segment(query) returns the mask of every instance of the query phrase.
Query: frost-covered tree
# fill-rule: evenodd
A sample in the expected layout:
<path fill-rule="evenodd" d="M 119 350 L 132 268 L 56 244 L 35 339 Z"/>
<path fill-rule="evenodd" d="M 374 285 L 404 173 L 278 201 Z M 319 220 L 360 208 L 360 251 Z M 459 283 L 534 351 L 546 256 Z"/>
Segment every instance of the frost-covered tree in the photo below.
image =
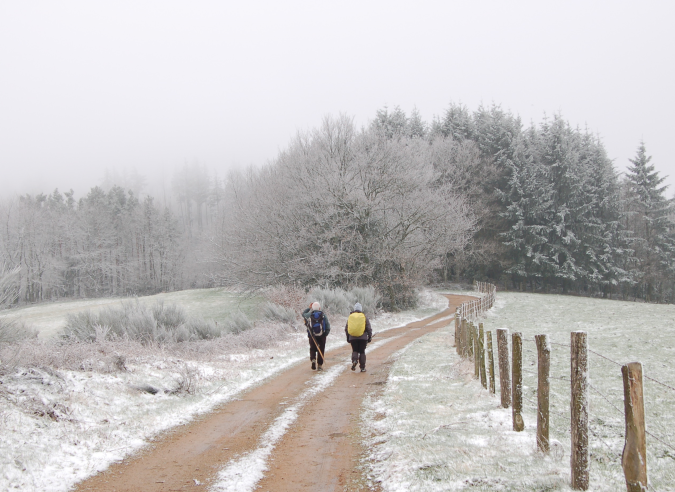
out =
<path fill-rule="evenodd" d="M 407 136 L 411 138 L 425 138 L 428 132 L 426 123 L 423 120 L 417 108 L 413 108 L 407 123 Z"/>
<path fill-rule="evenodd" d="M 140 204 L 132 192 L 114 186 L 107 192 L 97 186 L 76 203 L 72 190 L 62 195 L 57 189 L 50 195 L 25 195 L 0 206 L 5 225 L 0 231 L 0 259 L 12 271 L 16 270 L 18 294 L 11 302 L 35 302 L 66 297 L 143 294 L 182 287 L 183 250 L 180 231 L 176 220 L 170 210 L 161 211 L 155 207 L 152 198 L 148 197 Z"/>
<path fill-rule="evenodd" d="M 408 119 L 404 111 L 397 105 L 391 113 L 386 106 L 384 108 L 377 111 L 376 116 L 371 125 L 375 129 L 381 133 L 387 138 L 391 138 L 408 135 Z"/>
<path fill-rule="evenodd" d="M 439 181 L 428 142 L 420 139 L 390 138 L 386 128 L 374 127 L 357 132 L 350 117 L 326 118 L 321 127 L 307 134 L 298 136 L 273 164 L 262 169 L 232 176 L 228 184 L 228 212 L 219 240 L 218 251 L 229 281 L 255 286 L 283 283 L 299 284 L 305 286 L 328 285 L 346 288 L 375 284 L 383 295 L 384 303 L 393 309 L 403 307 L 412 302 L 412 289 L 426 279 L 434 269 L 439 268 L 446 253 L 462 249 L 470 238 L 474 222 L 465 202 L 453 190 L 450 184 Z"/>
<path fill-rule="evenodd" d="M 660 177 L 647 153 L 644 142 L 641 142 L 634 159 L 630 159 L 631 164 L 626 175 L 626 227 L 633 232 L 632 244 L 639 264 L 640 276 L 637 287 L 637 295 L 643 296 L 648 300 L 666 300 L 673 301 L 673 275 L 675 271 L 675 239 L 674 234 L 675 226 L 671 219 L 673 212 L 673 201 L 665 197 L 666 186 L 662 185 L 666 177 Z"/>
<path fill-rule="evenodd" d="M 445 137 L 452 137 L 454 140 L 459 141 L 472 138 L 474 134 L 474 124 L 472 116 L 468 109 L 465 105 L 452 103 L 448 108 L 445 113 L 443 118 L 434 125 L 434 132 L 442 134 Z"/>
<path fill-rule="evenodd" d="M 573 129 L 557 115 L 551 122 L 545 121 L 539 128 L 532 127 L 525 133 L 510 164 L 509 181 L 501 196 L 507 208 L 503 215 L 511 227 L 501 235 L 511 252 L 513 264 L 508 271 L 521 281 L 529 281 L 533 289 L 535 280 L 543 285 L 559 285 L 564 290 L 601 290 L 606 295 L 611 293 L 612 286 L 631 281 L 631 274 L 627 267 L 631 251 L 627 248 L 626 235 L 620 221 L 618 186 L 616 174 L 600 143 L 591 136 Z"/>

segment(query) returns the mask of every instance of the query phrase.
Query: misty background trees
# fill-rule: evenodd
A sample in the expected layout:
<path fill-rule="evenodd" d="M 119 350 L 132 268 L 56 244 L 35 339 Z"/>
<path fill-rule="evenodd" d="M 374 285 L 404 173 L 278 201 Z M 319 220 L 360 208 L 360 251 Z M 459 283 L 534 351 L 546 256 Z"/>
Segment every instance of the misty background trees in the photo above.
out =
<path fill-rule="evenodd" d="M 307 288 L 376 286 L 385 308 L 398 309 L 415 303 L 415 288 L 430 281 L 491 280 L 503 288 L 551 292 L 566 292 L 666 302 L 675 300 L 675 237 L 673 204 L 642 142 L 625 176 L 620 176 L 597 135 L 572 127 L 559 114 L 525 128 L 519 118 L 495 104 L 474 110 L 452 103 L 442 115 L 426 123 L 415 109 L 408 115 L 399 108 L 378 110 L 369 126 L 357 128 L 349 116 L 327 117 L 318 128 L 299 135 L 268 165 L 218 176 L 201 163 L 188 164 L 175 171 L 171 179 L 154 197 L 147 193 L 147 179 L 137 173 L 106 172 L 101 184 L 78 199 L 73 191 L 6 198 L 0 205 L 0 260 L 8 305 L 75 297 L 139 295 L 195 287 L 230 285 L 253 289 L 280 284 Z"/>

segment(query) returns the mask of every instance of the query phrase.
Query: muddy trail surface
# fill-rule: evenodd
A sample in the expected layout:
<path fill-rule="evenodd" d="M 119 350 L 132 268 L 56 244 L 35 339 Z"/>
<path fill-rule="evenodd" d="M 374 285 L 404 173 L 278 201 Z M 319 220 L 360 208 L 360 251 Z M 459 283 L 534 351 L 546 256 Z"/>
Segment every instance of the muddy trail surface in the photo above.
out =
<path fill-rule="evenodd" d="M 347 345 L 326 354 L 325 370 L 321 372 L 312 371 L 308 360 L 285 371 L 227 404 L 187 425 L 179 427 L 159 437 L 143 451 L 78 484 L 75 491 L 151 491 L 252 490 L 280 492 L 289 491 L 348 491 L 368 490 L 358 465 L 364 451 L 360 444 L 360 408 L 365 395 L 378 390 L 385 384 L 391 363 L 391 355 L 421 336 L 454 322 L 452 317 L 458 305 L 474 297 L 447 295 L 449 307 L 441 313 L 406 326 L 377 333 L 377 326 L 372 326 L 375 335 L 367 350 L 367 372 L 350 371 L 351 346 Z M 343 327 L 335 326 L 330 336 L 344 336 Z"/>

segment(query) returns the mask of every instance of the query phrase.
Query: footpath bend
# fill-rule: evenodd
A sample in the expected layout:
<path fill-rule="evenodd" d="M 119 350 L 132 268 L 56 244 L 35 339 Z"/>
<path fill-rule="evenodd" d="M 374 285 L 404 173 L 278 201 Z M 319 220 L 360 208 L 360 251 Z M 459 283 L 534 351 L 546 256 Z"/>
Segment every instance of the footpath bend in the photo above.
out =
<path fill-rule="evenodd" d="M 297 417 L 275 444 L 267 460 L 264 476 L 257 483 L 255 491 L 286 492 L 309 491 L 316 492 L 369 490 L 358 467 L 360 457 L 364 451 L 361 447 L 359 410 L 366 394 L 378 390 L 386 381 L 392 361 L 390 356 L 423 335 L 453 323 L 455 308 L 472 296 L 446 295 L 449 307 L 437 315 L 377 334 L 367 352 L 367 373 L 349 371 L 351 347 L 347 345 L 327 353 L 326 370 L 340 363 L 346 367 L 326 390 L 315 395 L 298 410 Z M 143 451 L 111 466 L 106 470 L 78 484 L 74 491 L 132 492 L 209 491 L 217 480 L 218 472 L 234 460 L 265 445 L 262 438 L 278 416 L 310 386 L 317 373 L 310 370 L 308 360 L 287 370 L 210 413 L 162 435 Z M 336 327 L 335 336 L 340 336 L 340 327 Z"/>

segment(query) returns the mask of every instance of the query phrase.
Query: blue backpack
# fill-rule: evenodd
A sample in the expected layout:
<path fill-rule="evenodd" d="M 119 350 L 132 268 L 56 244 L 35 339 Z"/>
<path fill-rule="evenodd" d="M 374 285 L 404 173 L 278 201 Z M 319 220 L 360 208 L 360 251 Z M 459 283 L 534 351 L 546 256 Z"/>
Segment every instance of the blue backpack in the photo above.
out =
<path fill-rule="evenodd" d="M 314 336 L 322 336 L 324 333 L 324 315 L 322 311 L 314 311 L 310 314 L 309 321 L 309 328 Z"/>

